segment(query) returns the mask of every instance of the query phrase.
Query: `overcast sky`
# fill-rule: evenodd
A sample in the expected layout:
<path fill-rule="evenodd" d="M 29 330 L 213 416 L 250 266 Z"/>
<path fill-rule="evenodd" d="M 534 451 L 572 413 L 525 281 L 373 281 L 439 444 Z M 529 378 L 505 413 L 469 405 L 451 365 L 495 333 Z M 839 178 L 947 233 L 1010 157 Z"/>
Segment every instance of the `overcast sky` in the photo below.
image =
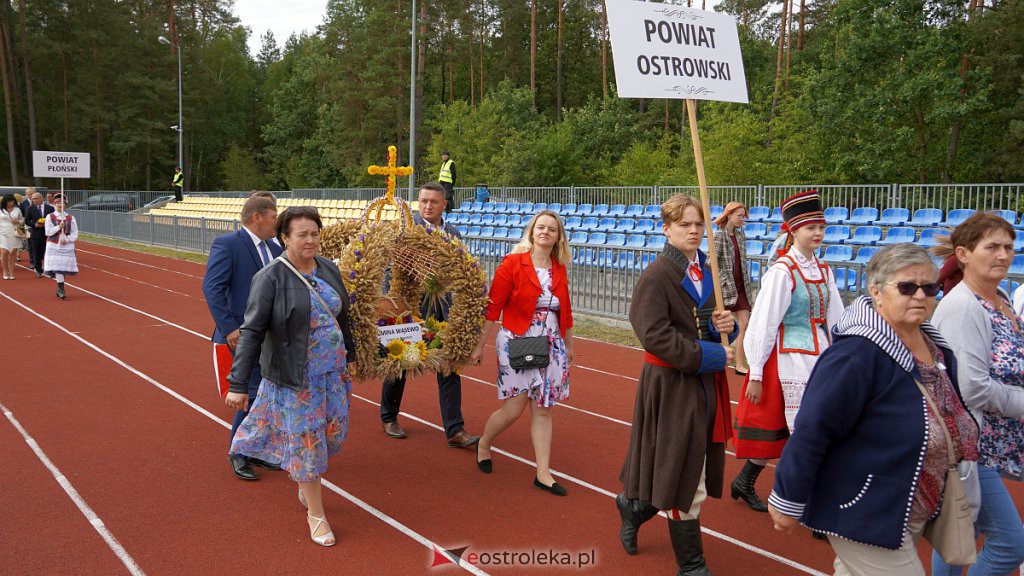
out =
<path fill-rule="evenodd" d="M 272 31 L 279 47 L 283 47 L 290 35 L 304 30 L 310 33 L 314 32 L 317 26 L 323 22 L 326 9 L 327 0 L 235 0 L 234 11 L 244 25 L 250 28 L 249 48 L 252 55 L 258 54 L 261 45 L 260 38 L 268 29 Z"/>

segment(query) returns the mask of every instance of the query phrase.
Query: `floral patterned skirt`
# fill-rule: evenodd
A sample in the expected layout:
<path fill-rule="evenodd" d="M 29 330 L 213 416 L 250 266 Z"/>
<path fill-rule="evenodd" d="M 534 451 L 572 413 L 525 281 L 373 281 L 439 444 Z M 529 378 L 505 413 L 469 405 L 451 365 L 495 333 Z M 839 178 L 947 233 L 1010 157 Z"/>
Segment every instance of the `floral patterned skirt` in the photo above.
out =
<path fill-rule="evenodd" d="M 308 376 L 301 389 L 296 390 L 262 379 L 258 395 L 250 407 L 249 413 L 235 433 L 230 452 L 256 458 L 279 465 L 290 473 L 291 479 L 297 482 L 316 481 L 327 469 L 328 457 L 338 453 L 348 433 L 351 380 L 339 372 L 328 372 L 320 375 Z"/>
<path fill-rule="evenodd" d="M 504 327 L 498 332 L 496 343 L 498 366 L 498 397 L 503 400 L 526 393 L 537 402 L 538 406 L 549 407 L 569 397 L 569 364 L 565 343 L 560 333 L 558 321 L 558 310 L 552 310 L 550 314 L 540 311 L 535 313 L 530 327 L 524 336 L 547 335 L 550 343 L 550 362 L 546 368 L 517 371 L 509 365 L 508 342 L 516 336 Z"/>

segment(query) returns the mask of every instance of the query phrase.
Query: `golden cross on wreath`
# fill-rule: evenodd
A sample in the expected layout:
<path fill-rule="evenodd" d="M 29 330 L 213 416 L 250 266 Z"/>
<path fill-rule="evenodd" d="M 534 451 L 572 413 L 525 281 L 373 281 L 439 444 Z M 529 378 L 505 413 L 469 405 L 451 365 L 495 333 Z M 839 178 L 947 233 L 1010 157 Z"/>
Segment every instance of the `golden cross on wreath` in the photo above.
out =
<path fill-rule="evenodd" d="M 413 168 L 409 166 L 397 166 L 397 148 L 393 145 L 388 147 L 388 162 L 387 166 L 382 166 L 372 165 L 368 167 L 368 173 L 372 175 L 383 175 L 387 176 L 387 187 L 385 197 L 377 199 L 367 207 L 366 214 L 368 214 L 376 207 L 376 220 L 380 221 L 382 209 L 388 205 L 395 206 L 400 209 L 394 198 L 397 176 L 407 176 L 413 173 Z M 411 220 L 410 215 L 406 214 L 404 216 Z"/>

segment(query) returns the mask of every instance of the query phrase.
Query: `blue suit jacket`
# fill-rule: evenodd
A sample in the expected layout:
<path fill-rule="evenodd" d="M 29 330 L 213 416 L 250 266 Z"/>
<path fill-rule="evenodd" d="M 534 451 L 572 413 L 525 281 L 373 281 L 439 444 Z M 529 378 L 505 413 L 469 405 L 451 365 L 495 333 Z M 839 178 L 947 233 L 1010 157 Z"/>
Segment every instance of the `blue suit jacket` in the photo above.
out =
<path fill-rule="evenodd" d="M 215 328 L 212 338 L 213 343 L 226 343 L 226 336 L 241 327 L 253 277 L 263 266 L 258 252 L 247 231 L 241 228 L 237 232 L 226 234 L 215 239 L 211 248 L 203 281 L 203 293 L 215 323 Z M 272 240 L 267 242 L 272 259 L 278 257 L 283 251 L 276 241 Z"/>

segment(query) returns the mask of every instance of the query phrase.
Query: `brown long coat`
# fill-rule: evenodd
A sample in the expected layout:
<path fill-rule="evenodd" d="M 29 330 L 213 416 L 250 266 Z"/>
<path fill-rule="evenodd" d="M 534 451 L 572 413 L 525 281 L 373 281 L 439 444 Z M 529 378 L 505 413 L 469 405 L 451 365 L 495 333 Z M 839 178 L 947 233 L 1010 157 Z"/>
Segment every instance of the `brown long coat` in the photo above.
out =
<path fill-rule="evenodd" d="M 697 324 L 693 312 L 696 302 L 681 286 L 685 269 L 685 257 L 670 245 L 642 273 L 633 293 L 630 321 L 644 349 L 675 368 L 668 368 L 645 363 L 639 380 L 629 447 L 620 476 L 627 498 L 644 500 L 661 510 L 676 509 L 688 511 L 692 503 L 706 458 L 706 489 L 710 497 L 721 498 L 724 472 L 724 444 L 710 442 L 716 397 L 713 374 L 698 374 L 702 355 L 697 339 Z M 703 308 L 715 308 L 713 295 L 706 300 Z M 711 273 L 705 266 L 705 277 Z"/>

